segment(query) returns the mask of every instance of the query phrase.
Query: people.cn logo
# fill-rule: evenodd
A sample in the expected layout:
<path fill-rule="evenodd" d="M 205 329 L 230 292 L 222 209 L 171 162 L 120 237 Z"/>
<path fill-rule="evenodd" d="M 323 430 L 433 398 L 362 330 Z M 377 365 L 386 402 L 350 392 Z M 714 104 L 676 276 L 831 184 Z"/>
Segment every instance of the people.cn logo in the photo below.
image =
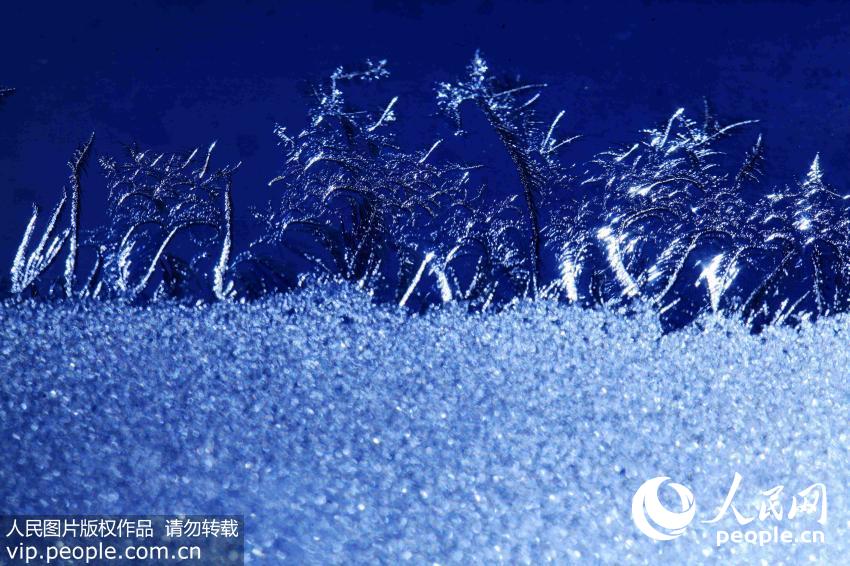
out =
<path fill-rule="evenodd" d="M 632 500 L 632 517 L 635 524 L 642 533 L 655 540 L 662 541 L 672 540 L 682 535 L 689 524 L 693 521 L 696 511 L 696 506 L 693 494 L 686 486 L 671 481 L 668 487 L 673 489 L 679 497 L 681 506 L 681 511 L 671 511 L 664 507 L 659 498 L 659 489 L 671 478 L 660 476 L 644 482 L 636 491 Z"/>

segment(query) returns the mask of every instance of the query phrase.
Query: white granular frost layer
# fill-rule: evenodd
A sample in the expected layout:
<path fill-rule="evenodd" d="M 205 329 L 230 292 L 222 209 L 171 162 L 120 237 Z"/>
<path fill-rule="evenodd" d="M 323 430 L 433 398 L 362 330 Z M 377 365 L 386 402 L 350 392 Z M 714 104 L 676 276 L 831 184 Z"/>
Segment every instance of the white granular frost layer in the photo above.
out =
<path fill-rule="evenodd" d="M 454 306 L 419 316 L 370 304 L 364 296 L 344 288 L 328 286 L 252 304 L 218 304 L 210 307 L 12 304 L 0 305 L 0 514 L 243 513 L 247 521 L 246 558 L 250 563 L 539 563 L 544 561 L 631 564 L 684 563 L 846 563 L 850 526 L 847 495 L 850 436 L 850 319 L 840 316 L 798 329 L 774 329 L 754 337 L 734 322 L 717 322 L 663 336 L 651 315 L 627 318 L 612 312 L 585 310 L 545 301 L 525 302 L 499 313 L 476 315 Z M 739 528 L 731 513 L 716 526 L 699 523 L 714 516 L 737 472 L 744 478 L 734 505 L 744 512 L 758 492 L 782 484 L 788 497 L 816 481 L 827 485 L 829 512 L 825 544 L 715 545 L 715 527 Z M 698 506 L 697 521 L 677 540 L 656 543 L 637 531 L 630 516 L 632 495 L 642 482 L 663 475 L 692 489 Z"/>

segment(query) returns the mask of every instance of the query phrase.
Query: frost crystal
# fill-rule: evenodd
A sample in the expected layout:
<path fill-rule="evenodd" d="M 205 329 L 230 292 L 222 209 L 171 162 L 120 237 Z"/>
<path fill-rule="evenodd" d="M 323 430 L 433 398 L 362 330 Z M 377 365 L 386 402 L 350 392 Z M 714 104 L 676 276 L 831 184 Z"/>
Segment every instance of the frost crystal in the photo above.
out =
<path fill-rule="evenodd" d="M 189 245 L 205 247 L 211 240 L 218 243 L 218 258 L 213 269 L 213 291 L 218 298 L 225 298 L 232 288 L 225 280 L 232 239 L 231 176 L 238 166 L 212 170 L 210 166 L 214 142 L 201 158 L 197 149 L 188 155 L 160 154 L 129 148 L 129 161 L 119 162 L 111 158 L 100 159 L 108 185 L 111 222 L 104 243 L 104 253 L 99 255 L 97 261 L 103 261 L 103 276 L 110 292 L 132 300 L 146 290 L 158 268 L 163 267 L 167 271 L 160 287 L 180 285 L 190 273 L 180 271 L 175 256 L 168 256 L 167 252 L 181 234 L 186 234 L 190 240 Z M 101 282 L 91 280 L 88 287 L 96 289 Z M 202 228 L 212 232 L 212 238 L 203 235 Z M 205 255 L 193 257 L 193 262 L 199 262 Z"/>
<path fill-rule="evenodd" d="M 524 294 L 535 296 L 542 281 L 542 238 L 543 227 L 542 209 L 551 201 L 553 189 L 564 183 L 565 179 L 554 152 L 576 138 L 559 141 L 554 138 L 556 127 L 565 114 L 562 110 L 545 130 L 538 128 L 535 106 L 545 85 L 510 82 L 503 84 L 490 75 L 488 64 L 477 52 L 468 68 L 468 77 L 457 83 L 442 83 L 437 90 L 437 105 L 461 127 L 460 107 L 468 101 L 480 110 L 503 144 L 518 172 L 527 225 L 523 230 L 529 242 L 525 255 L 527 284 Z"/>
<path fill-rule="evenodd" d="M 783 188 L 763 187 L 764 140 L 754 132 L 749 150 L 736 150 L 734 134 L 751 130 L 752 120 L 722 125 L 706 105 L 704 118 L 696 122 L 682 107 L 634 143 L 600 154 L 582 168 L 564 161 L 560 151 L 579 136 L 563 136 L 567 113 L 540 110 L 545 85 L 500 78 L 477 52 L 460 80 L 438 84 L 435 102 L 460 137 L 468 133 L 466 111 L 480 113 L 512 164 L 515 175 L 498 175 L 498 186 L 486 187 L 479 174 L 482 164 L 451 161 L 453 136 L 437 137 L 412 150 L 401 147 L 396 130 L 404 113 L 412 111 L 398 94 L 365 107 L 353 103 L 350 91 L 390 76 L 385 59 L 354 69 L 339 67 L 315 88 L 306 126 L 296 132 L 276 126 L 283 164 L 269 184 L 275 196 L 266 208 L 254 211 L 258 229 L 237 249 L 230 179 L 236 167 L 211 170 L 211 153 L 163 154 L 131 149 L 128 163 L 101 157 L 110 191 L 110 225 L 82 234 L 79 226 L 80 174 L 92 148 L 91 140 L 72 157 L 70 186 L 43 228 L 35 207 L 12 264 L 9 291 L 18 296 L 110 297 L 137 301 L 168 297 L 190 302 L 255 297 L 300 286 L 307 279 L 340 279 L 353 282 L 377 299 L 420 310 L 434 303 L 461 301 L 474 310 L 509 303 L 525 297 L 547 297 L 587 305 L 652 306 L 668 329 L 682 326 L 708 313 L 742 318 L 754 331 L 779 322 L 793 323 L 846 311 L 850 305 L 850 244 L 845 196 L 828 185 L 818 156 L 799 183 Z M 52 266 L 63 252 L 66 257 L 61 282 Z"/>
<path fill-rule="evenodd" d="M 162 304 L 143 310 L 115 303 L 91 305 L 21 303 L 0 305 L 0 419 L 7 434 L 7 454 L 0 462 L 0 513 L 55 514 L 63 508 L 84 514 L 135 514 L 149 511 L 246 514 L 246 553 L 254 562 L 281 564 L 374 564 L 577 563 L 577 556 L 592 564 L 727 563 L 845 563 L 850 532 L 846 445 L 850 436 L 849 319 L 843 314 L 795 329 L 773 327 L 757 338 L 735 320 L 663 335 L 657 320 L 643 312 L 630 320 L 606 309 L 583 309 L 550 301 L 526 300 L 501 311 L 472 316 L 453 304 L 413 318 L 371 301 L 351 285 L 321 285 L 248 304 L 225 302 L 198 309 Z M 640 484 L 662 474 L 693 489 L 699 516 L 677 541 L 659 543 L 639 533 L 630 516 L 629 503 Z M 829 520 L 823 527 L 811 517 L 739 525 L 730 512 L 718 525 L 703 524 L 722 503 L 736 471 L 744 477 L 734 505 L 749 518 L 758 514 L 759 492 L 782 484 L 786 514 L 794 492 L 821 481 L 829 493 Z M 715 544 L 715 529 L 824 529 L 827 544 Z"/>
<path fill-rule="evenodd" d="M 719 165 L 717 144 L 732 131 L 751 122 L 741 122 L 721 127 L 708 111 L 702 125 L 688 118 L 680 108 L 659 128 L 646 131 L 646 140 L 631 146 L 628 150 L 602 153 L 594 162 L 599 171 L 583 182 L 595 187 L 602 196 L 602 217 L 605 224 L 596 235 L 604 248 L 612 284 L 606 296 L 642 297 L 663 312 L 679 304 L 679 313 L 697 312 L 707 304 L 715 311 L 734 306 L 734 299 L 725 296 L 745 254 L 754 243 L 756 235 L 743 215 L 748 208 L 742 197 L 742 184 L 757 179 L 761 142 L 759 137 L 738 174 L 733 177 Z M 707 276 L 710 282 L 707 295 L 701 298 L 692 288 Z"/>
<path fill-rule="evenodd" d="M 296 272 L 288 278 L 289 283 L 297 279 L 297 272 L 315 270 L 322 274 L 339 277 L 407 303 L 427 265 L 439 250 L 438 232 L 456 223 L 461 210 L 471 200 L 465 168 L 453 165 L 437 166 L 434 161 L 439 142 L 435 142 L 428 151 L 406 152 L 397 148 L 387 127 L 394 121 L 398 97 L 393 97 L 379 112 L 365 112 L 350 108 L 346 103 L 342 83 L 357 80 L 376 80 L 388 74 L 383 61 L 377 66 L 369 64 L 364 71 L 353 72 L 337 69 L 324 87 L 319 89 L 308 127 L 291 137 L 282 126 L 276 129 L 284 154 L 284 171 L 269 183 L 281 192 L 279 208 L 262 216 L 268 227 L 267 233 L 239 260 L 239 264 L 271 264 L 277 258 L 289 256 L 287 268 Z M 275 281 L 263 281 L 258 286 L 265 292 Z M 286 276 L 287 272 L 279 269 L 275 276 Z"/>

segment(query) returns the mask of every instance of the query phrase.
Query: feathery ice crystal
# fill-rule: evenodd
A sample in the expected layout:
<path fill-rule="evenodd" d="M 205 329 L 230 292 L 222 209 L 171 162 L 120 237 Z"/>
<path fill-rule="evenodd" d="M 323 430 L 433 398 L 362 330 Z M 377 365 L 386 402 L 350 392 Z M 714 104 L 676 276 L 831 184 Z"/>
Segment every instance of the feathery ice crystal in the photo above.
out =
<path fill-rule="evenodd" d="M 561 138 L 565 111 L 547 116 L 537 107 L 546 85 L 504 80 L 492 74 L 485 59 L 477 52 L 462 79 L 437 85 L 436 105 L 463 136 L 465 108 L 481 114 L 515 168 L 516 182 L 502 176 L 503 187 L 487 187 L 478 179 L 481 164 L 451 162 L 442 150 L 446 139 L 434 139 L 411 151 L 398 145 L 396 130 L 400 98 L 394 95 L 372 110 L 355 107 L 349 100 L 347 89 L 366 86 L 390 75 L 385 61 L 368 62 L 360 69 L 337 68 L 316 90 L 307 125 L 298 133 L 275 127 L 283 159 L 278 173 L 269 183 L 276 197 L 265 209 L 253 212 L 264 231 L 240 250 L 235 248 L 231 188 L 237 166 L 211 167 L 211 151 L 181 155 L 130 149 L 126 162 L 100 157 L 109 191 L 109 224 L 80 234 L 81 173 L 93 149 L 90 139 L 72 157 L 69 187 L 42 228 L 35 206 L 13 263 L 7 292 L 15 296 L 101 298 L 141 301 L 168 298 L 191 301 L 255 298 L 300 286 L 307 277 L 351 280 L 376 298 L 418 310 L 435 303 L 462 300 L 473 310 L 524 298 L 545 297 L 586 304 L 651 304 L 668 328 L 681 326 L 708 312 L 740 317 L 754 329 L 846 311 L 850 300 L 850 244 L 846 198 L 826 183 L 817 155 L 808 173 L 791 187 L 773 188 L 760 184 L 765 142 L 754 132 L 749 150 L 736 158 L 734 135 L 752 129 L 753 120 L 722 125 L 707 108 L 699 123 L 680 110 L 632 144 L 596 155 L 582 175 L 560 155 L 578 136 Z M 64 269 L 55 268 L 64 253 Z"/>

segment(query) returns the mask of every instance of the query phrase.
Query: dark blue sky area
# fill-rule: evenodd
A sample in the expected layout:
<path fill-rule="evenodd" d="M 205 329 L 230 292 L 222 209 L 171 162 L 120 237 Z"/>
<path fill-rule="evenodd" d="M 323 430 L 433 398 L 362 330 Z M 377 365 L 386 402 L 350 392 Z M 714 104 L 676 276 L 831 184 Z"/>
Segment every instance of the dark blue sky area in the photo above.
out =
<path fill-rule="evenodd" d="M 0 261 L 7 266 L 28 217 L 31 200 L 48 206 L 58 198 L 72 150 L 92 131 L 97 131 L 96 153 L 117 153 L 123 144 L 134 141 L 147 148 L 180 151 L 219 140 L 219 162 L 243 160 L 234 191 L 238 208 L 274 197 L 266 182 L 278 172 L 279 154 L 272 131 L 275 122 L 297 129 L 304 121 L 309 80 L 323 76 L 337 64 L 353 64 L 367 57 L 388 58 L 394 76 L 376 90 L 374 104 L 379 107 L 393 94 L 399 94 L 399 126 L 423 147 L 431 144 L 434 82 L 457 77 L 476 48 L 481 48 L 496 70 L 550 83 L 547 103 L 567 111 L 566 131 L 586 135 L 566 156 L 582 159 L 613 144 L 634 142 L 639 130 L 665 120 L 679 105 L 700 114 L 705 95 L 725 119 L 759 118 L 763 122 L 747 136 L 765 133 L 770 179 L 790 181 L 803 173 L 818 150 L 829 180 L 842 187 L 850 177 L 847 155 L 850 145 L 850 6 L 820 2 L 722 4 L 718 3 L 377 2 L 164 2 L 6 3 L 0 10 L 0 84 L 18 89 L 0 108 Z M 92 169 L 84 181 L 84 223 L 97 221 L 104 204 Z"/>

